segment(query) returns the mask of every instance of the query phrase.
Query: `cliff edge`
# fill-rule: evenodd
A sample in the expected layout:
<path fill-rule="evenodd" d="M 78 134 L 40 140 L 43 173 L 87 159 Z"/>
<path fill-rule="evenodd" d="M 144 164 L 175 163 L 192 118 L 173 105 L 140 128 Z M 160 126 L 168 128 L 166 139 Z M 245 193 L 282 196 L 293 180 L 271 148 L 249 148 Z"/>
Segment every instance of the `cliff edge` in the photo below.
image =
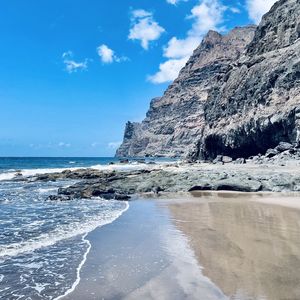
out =
<path fill-rule="evenodd" d="M 258 27 L 250 26 L 235 28 L 226 35 L 222 35 L 214 31 L 210 31 L 193 54 L 175 81 L 171 84 L 162 97 L 153 99 L 145 119 L 140 123 L 127 122 L 123 143 L 117 151 L 116 156 L 173 156 L 188 157 L 192 159 L 212 159 L 220 154 L 234 157 L 247 157 L 265 152 L 282 141 L 297 143 L 300 138 L 300 41 L 300 0 L 279 0 L 263 18 Z"/>

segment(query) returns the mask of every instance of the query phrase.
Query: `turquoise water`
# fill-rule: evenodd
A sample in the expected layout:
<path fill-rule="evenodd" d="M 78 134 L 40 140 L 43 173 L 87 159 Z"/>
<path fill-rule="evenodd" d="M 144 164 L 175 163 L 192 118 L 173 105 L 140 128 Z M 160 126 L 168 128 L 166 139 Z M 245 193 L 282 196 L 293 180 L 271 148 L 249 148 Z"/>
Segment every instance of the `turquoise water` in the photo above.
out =
<path fill-rule="evenodd" d="M 97 158 L 86 158 L 74 157 L 70 158 L 66 157 L 48 157 L 42 158 L 36 157 L 12 157 L 14 158 L 6 157 L 0 157 L 0 173 L 2 169 L 2 171 L 22 169 L 36 169 L 59 168 L 82 167 L 90 167 L 94 165 L 103 164 L 107 164 L 110 162 L 118 162 L 118 159 L 113 157 Z"/>

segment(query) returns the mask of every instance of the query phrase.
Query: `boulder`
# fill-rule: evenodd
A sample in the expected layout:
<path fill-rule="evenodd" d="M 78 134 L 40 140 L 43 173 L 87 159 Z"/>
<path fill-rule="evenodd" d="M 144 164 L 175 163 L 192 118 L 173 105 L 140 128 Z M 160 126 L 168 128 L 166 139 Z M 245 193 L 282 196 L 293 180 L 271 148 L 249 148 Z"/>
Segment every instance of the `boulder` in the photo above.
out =
<path fill-rule="evenodd" d="M 277 150 L 279 152 L 283 152 L 287 150 L 289 150 L 293 148 L 293 145 L 289 143 L 285 142 L 280 142 L 276 148 L 274 149 Z"/>
<path fill-rule="evenodd" d="M 229 163 L 233 161 L 233 159 L 231 157 L 227 156 L 223 156 L 222 158 L 222 162 L 225 163 Z"/>
<path fill-rule="evenodd" d="M 259 181 L 253 180 L 247 179 L 249 180 L 237 178 L 229 178 L 227 179 L 216 182 L 214 186 L 215 190 L 237 191 L 242 192 L 256 192 L 261 190 L 262 186 L 262 185 Z"/>
<path fill-rule="evenodd" d="M 244 179 L 232 177 L 227 179 L 217 180 L 216 181 L 209 183 L 204 183 L 197 185 L 194 186 L 189 189 L 189 192 L 196 191 L 202 191 L 209 190 L 222 191 L 220 190 L 227 191 L 250 192 L 256 192 L 261 190 L 262 189 L 262 185 L 260 181 L 249 179 Z"/>
<path fill-rule="evenodd" d="M 233 162 L 236 164 L 246 164 L 246 159 L 244 158 L 238 158 Z"/>
<path fill-rule="evenodd" d="M 278 153 L 279 155 L 279 151 L 275 149 L 268 149 L 265 155 L 265 157 L 270 158 L 271 158 L 277 155 Z"/>
<path fill-rule="evenodd" d="M 217 155 L 215 159 L 213 161 L 214 164 L 221 163 L 223 162 L 223 156 L 221 155 Z"/>

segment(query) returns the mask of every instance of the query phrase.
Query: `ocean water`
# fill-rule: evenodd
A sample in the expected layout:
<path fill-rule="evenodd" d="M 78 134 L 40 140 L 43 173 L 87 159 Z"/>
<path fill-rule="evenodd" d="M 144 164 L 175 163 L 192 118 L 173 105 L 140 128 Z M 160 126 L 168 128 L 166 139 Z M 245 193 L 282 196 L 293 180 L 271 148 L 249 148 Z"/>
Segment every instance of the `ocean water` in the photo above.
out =
<path fill-rule="evenodd" d="M 63 180 L 55 182 L 29 182 L 19 181 L 15 179 L 16 172 L 20 172 L 26 177 L 37 173 L 52 172 L 69 168 L 93 167 L 98 168 L 109 168 L 108 164 L 114 158 L 0 158 L 0 299 L 59 299 L 64 295 L 72 291 L 80 280 L 80 270 L 90 249 L 91 245 L 86 237 L 88 233 L 98 227 L 113 222 L 128 208 L 128 202 L 108 201 L 98 198 L 87 200 L 77 200 L 65 202 L 48 201 L 46 197 L 56 192 L 59 187 L 67 186 L 75 182 L 71 180 Z"/>

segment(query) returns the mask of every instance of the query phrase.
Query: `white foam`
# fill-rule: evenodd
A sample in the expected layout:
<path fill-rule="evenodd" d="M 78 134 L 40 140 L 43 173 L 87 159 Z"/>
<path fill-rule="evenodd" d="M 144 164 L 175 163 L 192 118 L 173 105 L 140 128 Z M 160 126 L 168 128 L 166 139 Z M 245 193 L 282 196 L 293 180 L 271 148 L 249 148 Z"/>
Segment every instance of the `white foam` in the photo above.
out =
<path fill-rule="evenodd" d="M 18 173 L 21 173 L 24 177 L 28 177 L 42 174 L 55 173 L 60 173 L 67 170 L 74 171 L 81 169 L 93 169 L 101 171 L 111 170 L 122 171 L 138 170 L 150 168 L 153 168 L 153 165 L 145 163 L 134 162 L 136 163 L 121 164 L 103 165 L 100 164 L 89 167 L 84 167 L 62 168 L 52 168 L 30 169 L 26 169 L 16 172 L 15 170 L 11 170 L 11 172 L 0 173 L 0 181 L 11 180 L 16 177 Z M 156 164 L 157 166 L 167 164 L 172 164 L 177 162 L 160 162 Z M 72 161 L 71 161 L 68 163 L 77 163 Z"/>
<path fill-rule="evenodd" d="M 83 168 L 81 167 L 75 167 L 71 168 L 54 168 L 32 169 L 26 169 L 22 170 L 19 172 L 14 171 L 2 173 L 0 173 L 0 181 L 12 180 L 13 179 L 17 177 L 17 174 L 21 173 L 23 177 L 27 177 L 34 176 L 42 174 L 56 173 L 60 173 L 67 170 L 74 171 L 81 169 Z M 101 171 L 110 170 L 136 170 L 140 169 L 145 168 L 146 164 L 135 165 L 129 164 L 124 164 L 106 165 L 98 165 L 92 166 L 89 168 L 94 169 Z M 90 167 L 86 167 L 83 169 L 87 169 Z"/>
<path fill-rule="evenodd" d="M 99 165 L 101 164 L 97 165 L 91 166 L 91 169 L 95 169 L 101 171 L 109 170 L 114 171 L 112 170 L 121 171 L 125 171 L 136 170 L 145 169 L 150 166 L 146 164 L 122 164 L 104 165 Z"/>
<path fill-rule="evenodd" d="M 36 282 L 34 287 L 33 285 L 33 289 L 35 289 L 39 294 L 44 290 L 47 285 L 44 285 L 37 283 Z"/>
<path fill-rule="evenodd" d="M 126 206 L 123 210 L 111 211 L 109 215 L 103 216 L 96 216 L 84 223 L 78 223 L 76 224 L 72 223 L 65 225 L 61 226 L 57 228 L 51 232 L 42 234 L 37 238 L 23 242 L 0 246 L 0 257 L 4 260 L 9 257 L 13 257 L 18 255 L 22 253 L 32 252 L 39 249 L 44 247 L 48 247 L 53 245 L 60 241 L 71 238 L 76 236 L 85 234 L 92 231 L 98 227 L 111 223 L 119 217 L 127 210 L 129 206 L 128 202 L 124 202 Z"/>
<path fill-rule="evenodd" d="M 56 173 L 60 173 L 66 170 L 75 171 L 83 168 L 76 167 L 73 168 L 51 168 L 31 169 L 25 169 L 17 172 L 15 171 L 10 172 L 0 173 L 0 181 L 9 180 L 11 180 L 18 176 L 16 175 L 18 174 L 22 174 L 22 176 L 27 177 L 34 176 L 42 174 Z"/>
<path fill-rule="evenodd" d="M 36 190 L 40 193 L 45 193 L 57 191 L 58 188 L 39 188 Z"/>
<path fill-rule="evenodd" d="M 0 173 L 0 181 L 9 180 L 13 179 L 16 175 L 16 172 L 8 172 L 6 173 Z"/>
<path fill-rule="evenodd" d="M 82 241 L 86 242 L 88 245 L 87 251 L 85 253 L 82 260 L 79 265 L 76 271 L 76 279 L 72 286 L 62 295 L 61 295 L 54 299 L 54 300 L 58 300 L 63 298 L 73 292 L 77 286 L 80 282 L 81 279 L 80 274 L 82 268 L 86 261 L 88 253 L 89 253 L 91 248 L 91 244 L 89 240 L 86 239 L 86 237 L 88 233 L 87 233 L 82 237 Z M 126 207 L 126 208 L 122 211 L 116 219 L 129 208 L 129 206 L 128 201 Z"/>
<path fill-rule="evenodd" d="M 21 171 L 22 175 L 25 177 L 33 176 L 41 174 L 55 173 L 59 173 L 64 171 L 67 170 L 74 171 L 80 168 L 45 168 L 43 169 L 26 169 Z"/>
<path fill-rule="evenodd" d="M 89 240 L 86 239 L 87 233 L 82 237 L 82 241 L 86 242 L 88 246 L 87 251 L 84 253 L 83 258 L 76 270 L 76 279 L 70 288 L 62 295 L 61 295 L 54 299 L 54 300 L 58 300 L 63 298 L 74 291 L 76 287 L 79 283 L 81 278 L 80 275 L 81 270 L 86 261 L 88 253 L 89 253 L 91 248 L 91 244 Z"/>

